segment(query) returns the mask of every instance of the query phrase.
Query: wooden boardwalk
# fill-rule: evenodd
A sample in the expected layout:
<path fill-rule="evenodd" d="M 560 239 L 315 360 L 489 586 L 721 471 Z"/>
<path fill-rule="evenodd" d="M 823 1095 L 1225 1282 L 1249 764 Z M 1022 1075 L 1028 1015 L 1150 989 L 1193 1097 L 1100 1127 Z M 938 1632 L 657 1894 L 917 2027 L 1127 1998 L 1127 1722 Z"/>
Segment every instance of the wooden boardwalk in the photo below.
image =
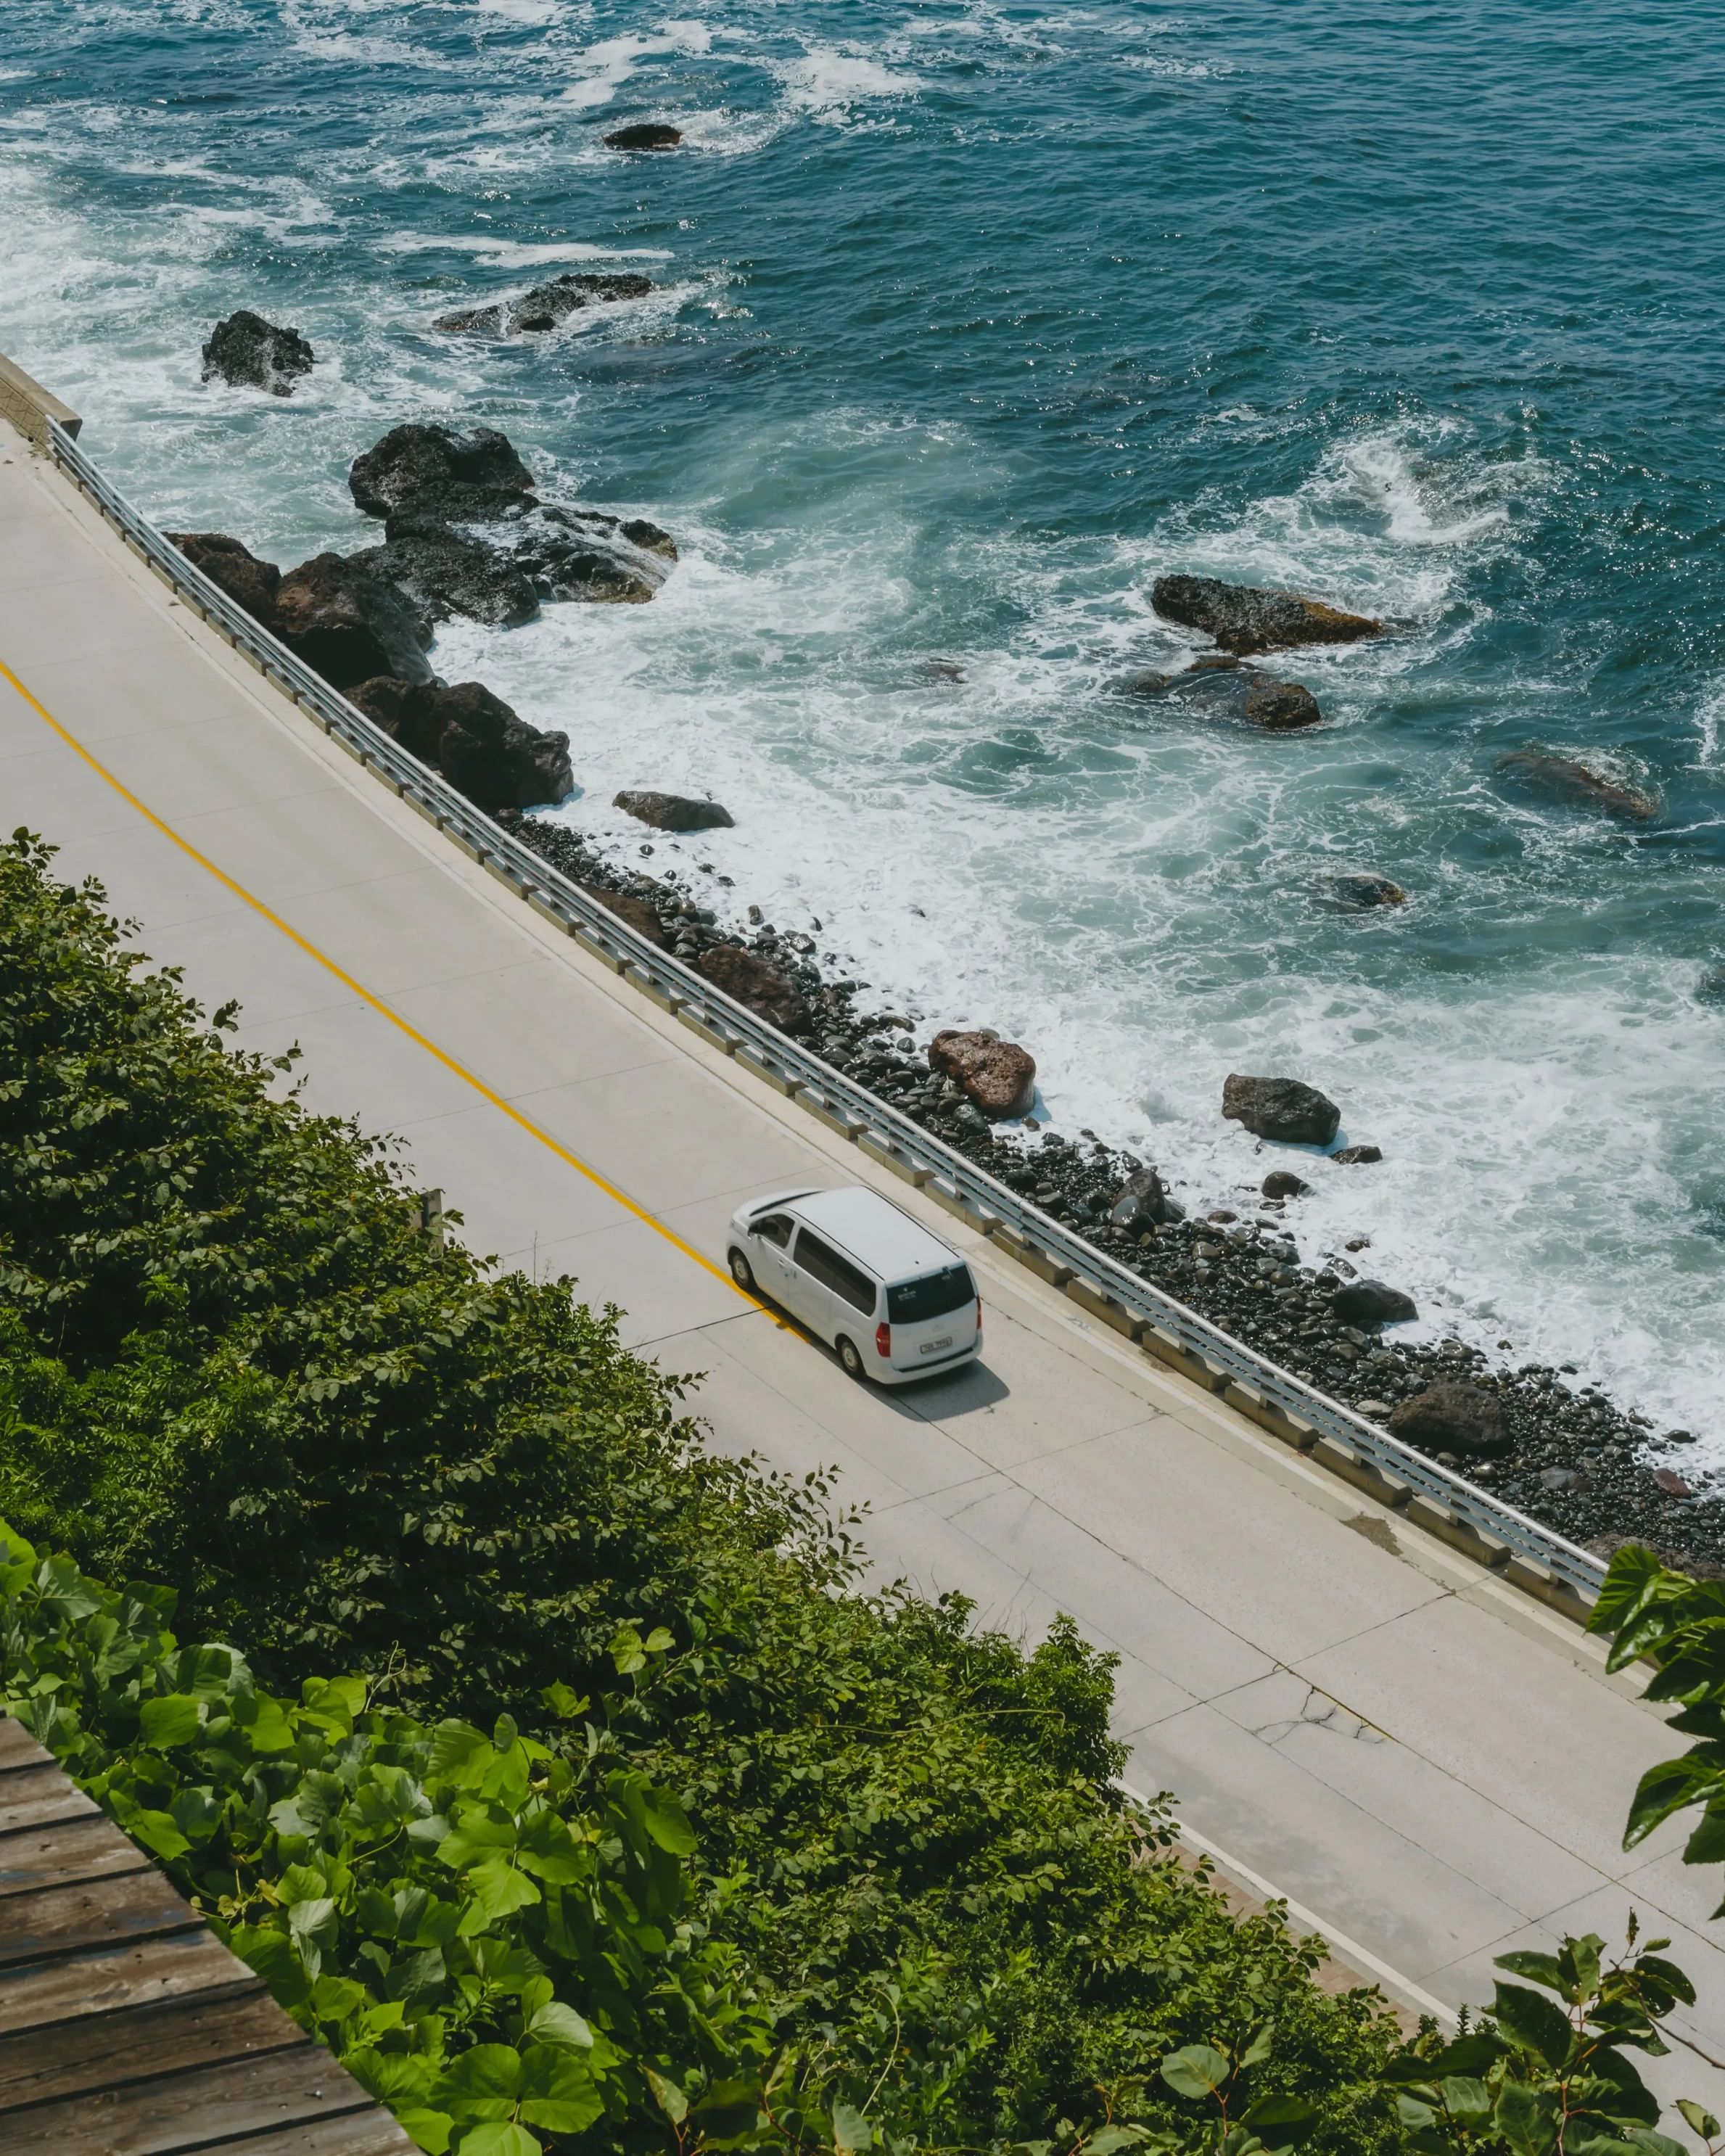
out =
<path fill-rule="evenodd" d="M 247 2156 L 413 2156 L 413 2144 L 385 2112 L 270 1999 L 258 1978 L 216 1938 L 141 1851 L 116 1829 L 17 1722 L 0 1716 L 0 2146 L 8 2156 L 182 2156 L 182 2152 L 244 2150 Z"/>

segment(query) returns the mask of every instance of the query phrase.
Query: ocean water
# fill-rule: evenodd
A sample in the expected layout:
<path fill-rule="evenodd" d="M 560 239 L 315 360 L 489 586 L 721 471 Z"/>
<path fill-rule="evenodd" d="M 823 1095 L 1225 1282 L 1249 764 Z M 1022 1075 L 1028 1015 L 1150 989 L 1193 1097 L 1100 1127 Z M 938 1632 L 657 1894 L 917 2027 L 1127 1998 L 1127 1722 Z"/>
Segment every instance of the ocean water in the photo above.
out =
<path fill-rule="evenodd" d="M 1725 949 L 1725 549 L 1719 458 L 1725 432 L 1725 24 L 1699 0 L 1522 0 L 1370 9 L 1323 0 L 1222 0 L 1203 9 L 749 0 L 682 13 L 552 0 L 13 0 L 0 65 L 0 345 L 86 414 L 85 444 L 160 523 L 228 530 L 281 562 L 375 537 L 346 494 L 346 465 L 390 424 L 421 416 L 504 427 L 550 494 L 651 516 L 676 533 L 683 559 L 651 606 L 554 608 L 521 631 L 446 629 L 434 660 L 570 734 L 581 796 L 558 813 L 631 854 L 644 836 L 607 805 L 625 784 L 714 793 L 737 828 L 655 847 L 654 868 L 706 863 L 783 927 L 808 926 L 880 1006 L 995 1027 L 1031 1046 L 1055 1127 L 1091 1129 L 1161 1163 L 1193 1204 L 1232 1197 L 1274 1163 L 1219 1111 L 1229 1070 L 1296 1074 L 1343 1104 L 1344 1139 L 1383 1146 L 1377 1168 L 1311 1167 L 1299 1240 L 1312 1257 L 1366 1233 L 1370 1270 L 1417 1295 L 1425 1327 L 1575 1366 L 1725 1467 L 1725 1014 L 1695 993 Z M 1270 662 L 1320 697 L 1323 728 L 1278 740 L 1113 696 L 1122 673 L 1179 664 L 1196 641 L 1155 619 L 1149 584 L 1172 569 L 1294 586 L 1399 624 L 1383 642 Z M 660 290 L 506 346 L 438 336 L 432 316 L 572 266 L 640 267 Z M 1531 742 L 1608 758 L 1661 794 L 1658 821 L 1629 829 L 1511 796 L 1493 762 Z M 239 305 L 300 326 L 321 363 L 290 402 L 200 384 L 198 346 Z M 1321 879 L 1343 869 L 1392 875 L 1411 903 L 1366 916 L 1327 911 Z M 599 138 L 637 117 L 684 130 L 675 156 L 620 157 Z"/>

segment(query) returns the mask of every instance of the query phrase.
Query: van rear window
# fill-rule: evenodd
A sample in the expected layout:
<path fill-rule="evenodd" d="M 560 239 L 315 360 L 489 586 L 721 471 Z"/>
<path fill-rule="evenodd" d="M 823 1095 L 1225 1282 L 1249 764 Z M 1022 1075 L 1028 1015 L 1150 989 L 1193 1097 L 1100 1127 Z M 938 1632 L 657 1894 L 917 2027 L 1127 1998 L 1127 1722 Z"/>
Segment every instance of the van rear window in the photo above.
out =
<path fill-rule="evenodd" d="M 912 1281 L 891 1286 L 887 1291 L 888 1317 L 894 1323 L 914 1323 L 938 1317 L 962 1308 L 977 1296 L 973 1282 L 967 1266 L 957 1265 Z"/>

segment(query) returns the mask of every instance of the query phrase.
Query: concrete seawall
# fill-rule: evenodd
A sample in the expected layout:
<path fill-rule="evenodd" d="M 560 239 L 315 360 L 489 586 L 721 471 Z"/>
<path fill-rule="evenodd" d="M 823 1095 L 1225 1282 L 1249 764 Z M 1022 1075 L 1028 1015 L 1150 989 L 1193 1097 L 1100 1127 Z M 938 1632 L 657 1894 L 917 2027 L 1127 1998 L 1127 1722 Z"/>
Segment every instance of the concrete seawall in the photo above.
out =
<path fill-rule="evenodd" d="M 210 1002 L 241 998 L 247 1046 L 304 1045 L 311 1104 L 405 1134 L 424 1183 L 442 1186 L 475 1245 L 523 1265 L 575 1271 L 589 1296 L 624 1307 L 629 1337 L 667 1367 L 707 1373 L 698 1398 L 720 1443 L 798 1472 L 838 1461 L 848 1497 L 873 1504 L 865 1537 L 881 1574 L 973 1594 L 983 1621 L 1035 1632 L 1060 1609 L 1121 1657 L 1117 1719 L 1138 1788 L 1173 1787 L 1195 1831 L 1300 1904 L 1412 1996 L 1455 2003 L 1488 1996 L 1491 1954 L 1574 1928 L 1620 1934 L 1630 1904 L 1665 1932 L 1703 1994 L 1688 2033 L 1725 2056 L 1725 1959 L 1705 1933 L 1711 1879 L 1681 1867 L 1675 1828 L 1625 1858 L 1620 1825 L 1638 1774 L 1678 1746 L 1578 1631 L 1406 1518 L 1394 1494 L 1358 1488 L 1214 1391 L 1150 1357 L 1091 1311 L 646 998 L 454 849 L 230 650 L 136 558 L 57 471 L 0 425 L 0 746 L 5 812 L 59 843 L 66 873 L 100 876 L 117 910 L 143 921 L 142 946 Z M 989 1311 L 986 1367 L 911 1394 L 852 1387 L 824 1354 L 737 1296 L 722 1274 L 725 1220 L 745 1197 L 802 1178 L 874 1182 L 964 1250 Z M 1710 2076 L 1686 2057 L 1671 2085 L 1705 2097 Z"/>

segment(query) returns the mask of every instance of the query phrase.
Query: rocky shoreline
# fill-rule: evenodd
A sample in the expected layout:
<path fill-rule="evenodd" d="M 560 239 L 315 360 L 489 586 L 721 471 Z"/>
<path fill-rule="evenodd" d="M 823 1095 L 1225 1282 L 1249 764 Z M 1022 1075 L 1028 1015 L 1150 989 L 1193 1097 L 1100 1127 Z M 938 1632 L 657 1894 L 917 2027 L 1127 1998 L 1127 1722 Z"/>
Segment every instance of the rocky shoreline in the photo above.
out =
<path fill-rule="evenodd" d="M 911 1015 L 873 1006 L 865 983 L 823 974 L 812 936 L 780 932 L 751 906 L 746 931 L 721 924 L 738 910 L 718 873 L 655 877 L 543 817 L 506 812 L 499 820 L 546 860 L 679 957 L 713 978 L 711 953 L 732 948 L 786 983 L 803 1016 L 794 1028 L 825 1060 L 1144 1279 L 1282 1366 L 1382 1424 L 1395 1417 L 1398 1437 L 1603 1558 L 1626 1541 L 1643 1542 L 1698 1577 L 1725 1577 L 1725 1500 L 1692 1492 L 1681 1474 L 1688 1432 L 1658 1432 L 1646 1417 L 1619 1408 L 1594 1387 L 1573 1385 L 1574 1368 L 1493 1359 L 1456 1340 L 1414 1345 L 1397 1342 L 1373 1315 L 1363 1240 L 1302 1264 L 1299 1249 L 1300 1177 L 1261 1139 L 1262 1184 L 1240 1186 L 1185 1218 L 1184 1183 L 1082 1132 L 1072 1138 L 1027 1122 L 1000 1129 L 936 1067 Z M 1421 1429 L 1416 1401 L 1449 1436 Z"/>
<path fill-rule="evenodd" d="M 1384 1331 L 1418 1314 L 1394 1286 L 1363 1277 L 1368 1237 L 1301 1262 L 1299 1174 L 1266 1157 L 1264 1181 L 1204 1199 L 1194 1219 L 1157 1168 L 1081 1132 L 1076 1138 L 1037 1127 L 1031 1055 L 988 1031 L 938 1033 L 919 1044 L 911 1016 L 864 1008 L 865 983 L 823 977 L 810 935 L 779 932 L 750 906 L 747 930 L 721 926 L 720 891 L 644 874 L 526 808 L 563 797 L 573 784 L 566 736 L 534 729 L 480 683 L 444 684 L 425 657 L 439 621 L 456 614 L 503 628 L 531 619 L 546 602 L 649 603 L 677 550 L 657 525 L 544 501 L 511 444 L 498 431 L 415 423 L 396 427 L 353 462 L 348 480 L 357 507 L 384 524 L 383 543 L 348 557 L 326 552 L 285 573 L 224 533 L 168 534 L 188 557 L 384 728 L 621 917 L 785 1032 L 806 1037 L 827 1060 L 1167 1294 L 1568 1537 L 1606 1556 L 1632 1538 L 1698 1575 L 1725 1577 L 1725 1501 L 1692 1489 L 1680 1469 L 1689 1432 L 1657 1433 L 1647 1419 L 1564 1381 L 1574 1368 L 1497 1363 L 1455 1339 L 1414 1346 Z M 1245 664 L 1264 652 L 1392 634 L 1394 626 L 1291 593 L 1174 575 L 1158 579 L 1152 602 L 1162 618 L 1211 636 L 1216 647 L 1177 675 L 1140 674 L 1117 685 L 1124 698 L 1279 733 L 1317 726 L 1322 716 L 1311 692 Z M 1501 782 L 1568 808 L 1644 823 L 1659 814 L 1657 798 L 1620 775 L 1532 745 L 1498 760 Z M 1233 1075 L 1220 1108 L 1266 1144 L 1330 1144 L 1338 1120 L 1335 1105 L 1296 1080 Z M 439 319 L 445 333 L 521 334 L 552 328 L 567 314 L 650 290 L 645 279 L 566 275 L 512 303 Z M 299 335 L 244 313 L 219 326 L 204 354 L 209 372 L 285 396 L 315 357 Z M 649 828 L 685 833 L 732 823 L 720 805 L 643 790 L 615 803 Z M 1363 874 L 1332 878 L 1331 902 L 1352 910 L 1402 904 L 1407 895 L 1388 878 Z M 1330 1156 L 1361 1167 L 1380 1157 L 1368 1145 Z"/>

